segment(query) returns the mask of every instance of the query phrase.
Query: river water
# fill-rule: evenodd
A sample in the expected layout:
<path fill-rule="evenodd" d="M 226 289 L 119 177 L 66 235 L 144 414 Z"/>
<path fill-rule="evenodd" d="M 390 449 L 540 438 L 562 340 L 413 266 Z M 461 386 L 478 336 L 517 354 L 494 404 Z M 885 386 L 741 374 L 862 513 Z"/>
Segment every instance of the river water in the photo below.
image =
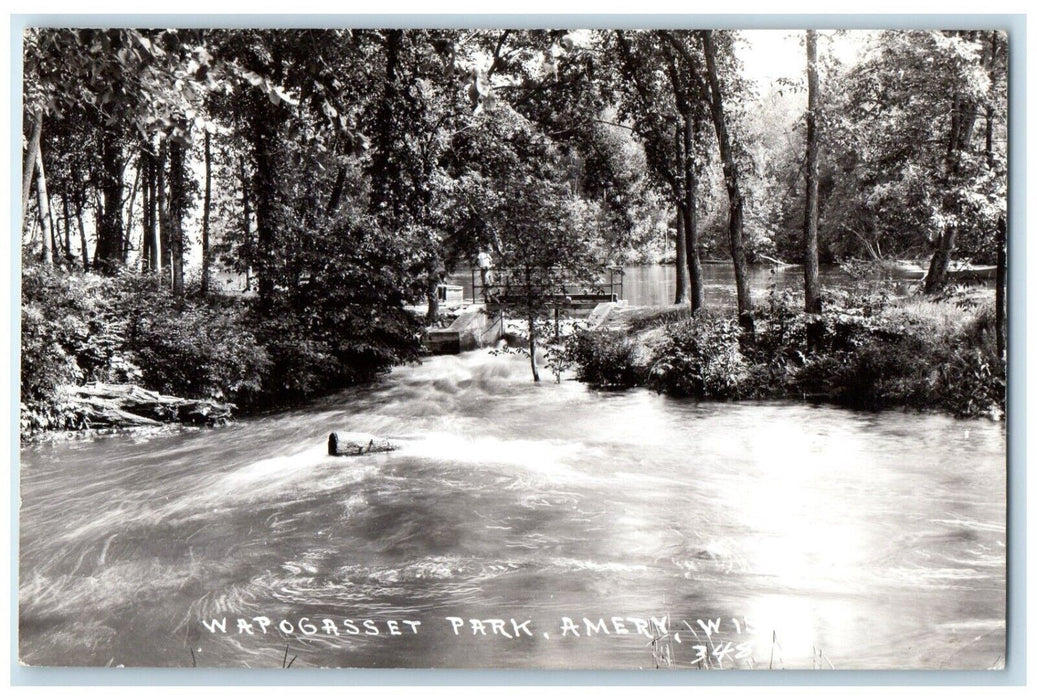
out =
<path fill-rule="evenodd" d="M 676 269 L 674 265 L 636 265 L 623 268 L 623 297 L 632 306 L 673 304 L 676 285 Z M 802 291 L 804 283 L 804 274 L 802 266 L 758 265 L 748 265 L 748 279 L 753 295 L 758 301 L 772 289 L 779 291 L 786 289 Z M 736 306 L 736 292 L 734 272 L 731 263 L 703 263 L 703 293 L 706 306 Z M 837 265 L 822 266 L 819 272 L 821 284 L 827 289 L 852 287 L 858 282 Z M 907 292 L 912 282 L 908 280 L 902 280 L 894 285 L 894 291 Z"/>
<path fill-rule="evenodd" d="M 999 662 L 1005 641 L 1005 433 L 999 423 L 899 412 L 868 413 L 796 403 L 703 403 L 672 399 L 644 390 L 602 393 L 574 381 L 531 383 L 523 358 L 478 351 L 399 368 L 377 386 L 348 391 L 293 411 L 239 421 L 223 429 L 72 441 L 23 448 L 21 459 L 20 572 L 20 659 L 31 665 L 77 665 L 281 667 L 287 650 L 293 667 L 653 668 L 660 664 L 708 668 L 986 668 Z M 360 430 L 399 439 L 398 452 L 350 458 L 325 456 L 330 429 Z M 669 635 L 651 645 L 662 618 Z"/>

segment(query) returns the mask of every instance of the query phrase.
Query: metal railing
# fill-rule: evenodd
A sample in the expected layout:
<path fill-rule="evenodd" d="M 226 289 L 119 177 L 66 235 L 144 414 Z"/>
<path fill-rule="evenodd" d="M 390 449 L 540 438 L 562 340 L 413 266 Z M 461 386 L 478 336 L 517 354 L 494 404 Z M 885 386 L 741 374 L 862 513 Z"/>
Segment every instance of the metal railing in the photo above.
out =
<path fill-rule="evenodd" d="M 566 279 L 555 283 L 555 289 L 551 290 L 545 295 L 551 298 L 553 305 L 563 306 L 581 302 L 620 301 L 623 297 L 623 269 L 618 267 L 608 267 L 604 274 L 595 279 Z M 501 304 L 520 303 L 527 295 L 528 286 L 522 281 L 524 275 L 522 270 L 502 268 L 491 268 L 484 270 L 472 267 L 471 274 L 472 303 L 480 302 Z"/>

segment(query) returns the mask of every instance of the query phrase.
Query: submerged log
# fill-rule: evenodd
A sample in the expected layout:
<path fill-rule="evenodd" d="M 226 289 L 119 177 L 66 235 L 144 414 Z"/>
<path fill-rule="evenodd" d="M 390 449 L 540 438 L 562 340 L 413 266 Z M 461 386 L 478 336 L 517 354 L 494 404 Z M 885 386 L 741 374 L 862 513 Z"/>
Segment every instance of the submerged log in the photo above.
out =
<path fill-rule="evenodd" d="M 399 446 L 391 440 L 363 433 L 343 432 L 332 432 L 328 439 L 328 454 L 334 456 L 355 456 L 379 452 L 385 452 L 397 450 Z"/>
<path fill-rule="evenodd" d="M 82 419 L 83 424 L 89 427 L 135 427 L 157 425 L 161 423 L 178 422 L 194 425 L 222 425 L 230 419 L 234 405 L 206 399 L 188 399 L 160 394 L 132 384 L 113 384 L 96 382 L 82 386 L 68 387 L 68 393 Z"/>

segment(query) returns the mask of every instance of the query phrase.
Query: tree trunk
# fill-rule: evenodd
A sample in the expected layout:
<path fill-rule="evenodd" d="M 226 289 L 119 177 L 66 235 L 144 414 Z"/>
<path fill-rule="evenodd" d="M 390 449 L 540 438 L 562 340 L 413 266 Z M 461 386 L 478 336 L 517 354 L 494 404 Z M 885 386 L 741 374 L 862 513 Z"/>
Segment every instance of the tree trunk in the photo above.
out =
<path fill-rule="evenodd" d="M 83 212 L 84 203 L 82 197 L 77 197 L 75 202 L 76 216 L 80 238 L 80 244 L 83 267 L 84 271 L 89 270 L 90 264 Z"/>
<path fill-rule="evenodd" d="M 50 223 L 51 237 L 52 265 L 56 266 L 60 266 L 60 251 L 57 233 L 54 221 L 50 202 L 48 202 L 48 215 L 51 219 Z"/>
<path fill-rule="evenodd" d="M 71 252 L 71 213 L 69 207 L 67 190 L 63 190 L 61 199 L 62 203 L 62 211 L 64 226 L 64 237 L 65 257 L 67 266 L 71 270 L 73 266 L 74 258 Z"/>
<path fill-rule="evenodd" d="M 240 164 L 240 178 L 242 197 L 243 216 L 242 221 L 243 237 L 245 253 L 245 259 L 247 263 L 245 267 L 246 278 L 245 291 L 251 290 L 251 267 L 253 258 L 252 245 L 251 218 L 252 214 L 251 207 L 251 201 L 249 195 L 249 180 L 246 173 L 244 159 L 242 158 Z"/>
<path fill-rule="evenodd" d="M 242 187 L 242 247 L 245 253 L 242 257 L 246 259 L 245 270 L 245 291 L 251 290 L 252 284 L 252 201 L 249 195 L 249 176 L 245 169 L 245 160 L 243 157 L 239 163 L 239 177 Z"/>
<path fill-rule="evenodd" d="M 169 145 L 169 212 L 170 232 L 169 236 L 172 278 L 172 290 L 177 295 L 184 295 L 184 240 L 183 223 L 186 207 L 185 159 L 186 155 L 184 145 L 172 139 Z"/>
<path fill-rule="evenodd" d="M 942 290 L 946 282 L 947 273 L 956 237 L 956 227 L 952 224 L 947 224 L 939 234 L 935 242 L 936 246 L 924 281 L 923 289 L 925 294 L 933 294 Z M 959 142 L 961 106 L 961 99 L 955 94 L 952 105 L 949 134 L 946 157 L 946 171 L 948 180 L 952 180 L 957 169 L 954 163 L 956 148 Z M 945 202 L 944 206 L 949 209 L 954 205 Z"/>
<path fill-rule="evenodd" d="M 534 382 L 540 382 L 540 377 L 536 360 L 536 346 L 535 323 L 535 318 L 534 313 L 530 312 L 527 319 L 528 327 L 528 348 L 532 373 Z"/>
<path fill-rule="evenodd" d="M 109 128 L 103 129 L 101 154 L 102 166 L 102 188 L 103 204 L 99 216 L 94 266 L 105 273 L 113 273 L 117 263 L 121 261 L 121 249 L 123 237 L 122 226 L 122 192 L 123 188 L 122 175 L 122 154 L 117 135 Z"/>
<path fill-rule="evenodd" d="M 806 118 L 806 199 L 804 230 L 804 257 L 805 311 L 809 314 L 820 314 L 822 310 L 820 291 L 818 255 L 818 138 L 817 130 L 818 84 L 816 45 L 816 30 L 807 30 L 806 40 L 808 89 L 808 102 Z"/>
<path fill-rule="evenodd" d="M 35 164 L 37 159 L 42 130 L 43 113 L 42 109 L 38 108 L 33 111 L 33 130 L 24 155 L 22 177 L 22 196 L 21 217 L 24 225 L 28 208 Z"/>
<path fill-rule="evenodd" d="M 994 108 L 992 105 L 987 105 L 985 112 L 985 157 L 988 168 L 993 169 L 994 165 L 993 134 Z"/>
<path fill-rule="evenodd" d="M 126 220 L 124 229 L 125 233 L 121 245 L 121 256 L 124 266 L 128 261 L 129 252 L 132 248 L 132 244 L 131 240 L 133 225 L 133 207 L 138 189 L 140 185 L 141 177 L 142 160 L 138 156 L 138 162 L 128 202 Z"/>
<path fill-rule="evenodd" d="M 47 205 L 50 233 L 51 264 L 56 267 L 60 266 L 60 252 L 59 238 L 53 214 L 53 205 L 48 194 L 48 200 Z"/>
<path fill-rule="evenodd" d="M 166 177 L 167 145 L 165 139 L 160 143 L 158 159 L 156 166 L 156 180 L 159 242 L 160 246 L 159 268 L 164 276 L 170 265 L 170 239 L 169 208 L 166 190 Z"/>
<path fill-rule="evenodd" d="M 55 211 L 49 190 L 46 195 L 47 201 L 47 214 L 51 236 L 52 263 L 56 266 L 60 265 L 60 232 L 55 219 Z M 43 173 L 42 160 L 42 154 L 40 151 L 39 156 L 39 169 L 41 174 Z"/>
<path fill-rule="evenodd" d="M 26 241 L 30 244 L 35 241 L 35 238 L 37 234 L 37 230 L 39 223 L 38 216 L 34 215 L 31 218 L 31 224 Z"/>
<path fill-rule="evenodd" d="M 686 235 L 684 221 L 684 204 L 679 192 L 675 195 L 675 208 L 677 216 L 675 241 L 676 257 L 675 263 L 676 269 L 675 304 L 687 304 L 690 296 L 690 288 L 688 278 L 688 261 L 686 243 Z M 674 147 L 677 157 L 677 163 L 682 162 L 684 158 L 682 146 L 682 130 L 679 124 L 675 130 Z"/>
<path fill-rule="evenodd" d="M 947 175 L 950 188 L 961 174 L 962 156 L 970 147 L 978 114 L 979 106 L 978 102 L 955 96 L 952 109 L 950 135 L 948 142 Z M 934 294 L 943 289 L 947 282 L 948 272 L 954 249 L 957 232 L 957 224 L 951 223 L 946 225 L 937 242 L 925 280 L 924 289 L 925 294 Z M 954 214 L 956 218 L 961 216 L 962 203 L 955 199 L 945 204 L 946 209 Z"/>
<path fill-rule="evenodd" d="M 55 266 L 64 266 L 67 259 L 67 248 L 64 241 L 65 233 L 64 222 L 54 203 L 52 196 L 48 203 L 50 210 L 52 233 L 52 246 L 54 262 Z"/>
<path fill-rule="evenodd" d="M 142 147 L 140 158 L 143 184 L 142 189 L 142 224 L 141 247 L 141 271 L 147 273 L 151 268 L 153 257 L 151 237 L 153 233 L 152 223 L 153 177 L 152 159 L 146 148 Z"/>
<path fill-rule="evenodd" d="M 327 216 L 333 216 L 337 211 L 341 201 L 347 174 L 347 170 L 345 166 L 340 166 L 336 178 L 326 211 Z"/>
<path fill-rule="evenodd" d="M 252 112 L 252 122 L 251 126 L 255 167 L 252 190 L 256 220 L 256 248 L 253 252 L 253 260 L 258 278 L 258 294 L 261 305 L 269 305 L 273 300 L 275 285 L 274 250 L 278 225 L 275 213 L 278 188 L 276 178 L 273 148 L 275 136 L 266 105 L 270 102 L 261 95 L 256 97 L 258 103 Z"/>
<path fill-rule="evenodd" d="M 140 207 L 140 271 L 144 273 L 151 269 L 151 242 L 150 238 L 151 228 L 151 160 L 143 150 L 140 156 L 140 166 L 143 170 L 144 184 L 141 188 Z"/>
<path fill-rule="evenodd" d="M 684 118 L 684 161 L 685 167 L 684 184 L 685 196 L 683 221 L 686 253 L 689 271 L 691 294 L 691 306 L 693 313 L 701 308 L 704 302 L 703 276 L 699 248 L 697 218 L 697 177 L 695 157 L 695 136 L 698 130 L 690 115 L 686 114 Z"/>
<path fill-rule="evenodd" d="M 392 29 L 387 32 L 384 45 L 385 54 L 384 85 L 378 110 L 377 129 L 375 136 L 375 147 L 369 171 L 371 179 L 370 207 L 373 214 L 381 219 L 391 217 L 390 225 L 398 227 L 402 213 L 400 197 L 394 193 L 400 182 L 400 167 L 392 157 L 394 133 L 394 111 L 398 93 L 397 78 L 404 36 L 403 30 Z"/>
<path fill-rule="evenodd" d="M 426 294 L 428 306 L 426 316 L 426 324 L 431 326 L 438 321 L 439 311 L 439 303 L 438 292 L 439 280 L 435 274 L 430 274 L 429 279 L 429 283 Z"/>
<path fill-rule="evenodd" d="M 729 198 L 729 237 L 735 277 L 739 319 L 744 329 L 752 332 L 754 325 L 752 314 L 752 305 L 743 240 L 744 204 L 740 189 L 737 167 L 730 137 L 725 120 L 722 94 L 716 64 L 716 51 L 713 41 L 713 31 L 701 31 L 706 62 L 708 82 L 710 91 L 710 108 L 718 143 L 723 169 L 724 178 Z"/>
<path fill-rule="evenodd" d="M 158 272 L 160 264 L 160 221 L 158 180 L 159 176 L 159 164 L 155 155 L 149 152 L 148 156 L 149 184 L 148 219 L 148 229 L 146 234 L 148 238 L 148 270 L 152 272 Z"/>
<path fill-rule="evenodd" d="M 210 282 L 210 245 L 209 236 L 211 201 L 211 134 L 206 130 L 204 141 L 204 154 L 205 184 L 203 206 L 202 229 L 202 259 L 201 282 L 201 291 L 203 295 L 208 294 Z"/>
<path fill-rule="evenodd" d="M 40 220 L 42 245 L 41 260 L 45 265 L 53 265 L 54 261 L 53 254 L 53 234 L 44 166 L 39 141 L 37 141 L 35 155 L 36 188 L 37 194 L 38 215 Z"/>
<path fill-rule="evenodd" d="M 995 114 L 995 109 L 993 103 L 988 100 L 985 110 L 985 157 L 988 168 L 993 169 L 994 165 L 993 132 L 993 125 Z M 991 80 L 992 87 L 996 82 L 995 70 L 998 54 L 997 32 L 991 32 L 988 55 L 988 70 Z"/>
<path fill-rule="evenodd" d="M 1006 324 L 1007 312 L 1007 226 L 1005 216 L 1001 215 L 997 222 L 997 250 L 995 304 L 995 326 L 998 355 L 1002 360 L 1006 360 L 1007 344 L 1008 337 Z"/>
<path fill-rule="evenodd" d="M 925 280 L 924 289 L 925 294 L 934 294 L 943 289 L 946 284 L 947 274 L 955 243 L 957 231 L 956 226 L 948 225 L 939 238 L 936 249 L 931 259 Z"/>
<path fill-rule="evenodd" d="M 677 108 L 682 118 L 675 126 L 674 152 L 676 156 L 674 169 L 671 181 L 678 213 L 677 276 L 677 303 L 686 303 L 690 297 L 693 312 L 701 307 L 703 299 L 701 264 L 698 248 L 696 210 L 695 139 L 693 133 L 692 103 L 696 98 L 695 92 L 679 69 L 677 57 L 667 49 L 665 53 L 668 59 L 666 67 Z M 664 47 L 674 47 L 687 63 L 694 64 L 684 47 L 675 40 L 670 33 L 659 31 L 658 36 L 664 40 Z M 686 275 L 686 281 L 681 281 L 681 273 Z M 682 253 L 685 263 L 680 264 Z M 697 136 L 697 123 L 694 128 Z"/>

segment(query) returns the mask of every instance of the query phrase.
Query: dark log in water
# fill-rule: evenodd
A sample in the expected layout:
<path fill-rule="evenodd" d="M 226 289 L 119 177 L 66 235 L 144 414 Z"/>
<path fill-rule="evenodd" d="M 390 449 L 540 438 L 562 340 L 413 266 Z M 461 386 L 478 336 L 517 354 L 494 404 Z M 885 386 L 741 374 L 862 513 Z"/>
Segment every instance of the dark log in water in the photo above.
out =
<path fill-rule="evenodd" d="M 332 432 L 328 439 L 328 454 L 334 456 L 355 456 L 379 452 L 387 452 L 397 450 L 399 446 L 391 440 L 363 433 L 343 432 Z"/>
<path fill-rule="evenodd" d="M 98 382 L 70 388 L 71 398 L 87 426 L 94 428 L 116 428 L 150 426 L 165 422 L 178 422 L 195 425 L 222 425 L 230 419 L 234 405 L 205 399 L 188 399 L 160 394 L 131 384 L 112 384 Z"/>

